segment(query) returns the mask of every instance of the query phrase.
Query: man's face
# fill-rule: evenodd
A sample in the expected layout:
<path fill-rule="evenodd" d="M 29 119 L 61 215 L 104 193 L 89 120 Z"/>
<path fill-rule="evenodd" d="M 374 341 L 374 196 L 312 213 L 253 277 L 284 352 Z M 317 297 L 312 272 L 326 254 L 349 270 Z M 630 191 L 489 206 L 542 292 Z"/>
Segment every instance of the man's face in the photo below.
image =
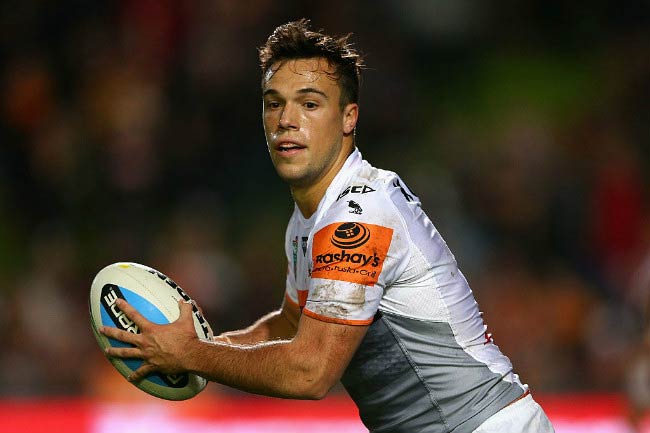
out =
<path fill-rule="evenodd" d="M 267 73 L 263 82 L 263 119 L 267 144 L 272 161 L 280 177 L 294 187 L 310 187 L 325 178 L 332 178 L 345 160 L 351 148 L 351 137 L 356 121 L 356 104 L 350 104 L 341 110 L 339 102 L 340 98 L 340 89 L 337 81 L 330 75 L 333 71 L 326 60 L 317 58 L 289 60 L 272 66 Z M 349 138 L 344 146 L 344 135 Z M 354 111 L 351 120 L 350 110 Z"/>

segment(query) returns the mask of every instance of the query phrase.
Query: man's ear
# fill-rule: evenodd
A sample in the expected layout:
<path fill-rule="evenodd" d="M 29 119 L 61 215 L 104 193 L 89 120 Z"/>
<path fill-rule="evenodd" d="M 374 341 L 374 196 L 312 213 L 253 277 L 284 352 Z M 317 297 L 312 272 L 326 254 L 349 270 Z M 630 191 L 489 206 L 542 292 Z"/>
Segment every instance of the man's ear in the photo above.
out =
<path fill-rule="evenodd" d="M 359 109 L 358 104 L 354 103 L 350 103 L 345 106 L 343 112 L 343 134 L 347 135 L 353 132 L 355 128 L 358 119 Z"/>

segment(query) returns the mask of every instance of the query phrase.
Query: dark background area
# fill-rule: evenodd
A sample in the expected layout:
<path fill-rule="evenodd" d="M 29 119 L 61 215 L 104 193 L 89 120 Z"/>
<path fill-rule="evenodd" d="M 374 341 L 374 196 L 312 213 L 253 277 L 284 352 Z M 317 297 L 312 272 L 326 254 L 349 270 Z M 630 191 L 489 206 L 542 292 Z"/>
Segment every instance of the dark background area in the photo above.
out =
<path fill-rule="evenodd" d="M 114 385 L 99 373 L 112 369 L 98 350 L 88 323 L 87 295 L 93 277 L 104 265 L 121 260 L 147 264 L 170 275 L 197 299 L 217 332 L 244 326 L 281 304 L 286 266 L 282 242 L 293 204 L 287 187 L 276 176 L 267 154 L 261 119 L 260 73 L 256 50 L 277 25 L 303 17 L 311 18 L 314 27 L 335 34 L 354 33 L 353 42 L 366 56 L 357 142 L 365 158 L 378 167 L 396 171 L 422 199 L 424 208 L 447 241 L 471 285 L 494 339 L 511 360 L 523 381 L 539 392 L 624 391 L 641 346 L 644 307 L 650 286 L 650 25 L 648 1 L 593 1 L 585 4 L 557 1 L 494 2 L 393 0 L 316 2 L 127 0 L 112 1 L 3 1 L 0 10 L 0 396 L 106 395 Z M 228 392 L 214 385 L 211 392 Z"/>

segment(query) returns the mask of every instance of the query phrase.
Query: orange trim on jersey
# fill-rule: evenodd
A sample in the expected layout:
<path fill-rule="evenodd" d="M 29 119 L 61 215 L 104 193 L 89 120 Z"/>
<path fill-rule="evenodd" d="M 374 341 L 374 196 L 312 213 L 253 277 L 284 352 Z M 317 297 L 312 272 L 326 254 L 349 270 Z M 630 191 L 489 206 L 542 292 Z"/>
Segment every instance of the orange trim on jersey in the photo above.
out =
<path fill-rule="evenodd" d="M 291 297 L 288 292 L 285 291 L 285 298 L 292 306 L 299 307 L 299 304 L 294 301 Z"/>
<path fill-rule="evenodd" d="M 304 307 L 307 301 L 308 295 L 308 290 L 297 290 L 298 298 L 298 303 L 295 302 L 285 290 L 285 297 L 292 305 L 297 307 L 302 308 Z"/>
<path fill-rule="evenodd" d="M 342 324 L 349 325 L 359 326 L 364 325 L 369 325 L 373 322 L 373 318 L 366 320 L 351 320 L 341 319 L 320 315 L 309 310 L 305 308 L 303 310 L 303 314 L 311 318 L 322 321 L 330 323 Z"/>
<path fill-rule="evenodd" d="M 312 253 L 313 269 L 311 273 L 311 278 L 318 278 L 343 281 L 371 286 L 377 283 L 392 240 L 393 229 L 373 224 L 354 222 L 336 222 L 321 229 L 314 235 Z"/>
<path fill-rule="evenodd" d="M 299 303 L 300 308 L 303 308 L 306 304 L 309 292 L 308 290 L 297 290 L 298 295 Z"/>

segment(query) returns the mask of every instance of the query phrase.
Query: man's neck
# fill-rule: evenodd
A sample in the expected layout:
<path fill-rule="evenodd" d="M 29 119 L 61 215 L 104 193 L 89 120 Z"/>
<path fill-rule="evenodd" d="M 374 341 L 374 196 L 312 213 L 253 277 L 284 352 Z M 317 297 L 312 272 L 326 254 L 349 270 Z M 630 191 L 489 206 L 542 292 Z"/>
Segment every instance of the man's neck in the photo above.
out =
<path fill-rule="evenodd" d="M 292 186 L 290 187 L 293 198 L 296 204 L 304 218 L 310 218 L 316 211 L 328 188 L 336 176 L 342 168 L 353 150 L 346 153 L 344 157 L 324 176 L 313 184 L 306 186 Z"/>
<path fill-rule="evenodd" d="M 307 219 L 311 217 L 316 211 L 320 202 L 325 194 L 327 187 L 323 190 L 307 189 L 296 188 L 292 187 L 291 192 L 294 200 L 303 217 Z"/>

